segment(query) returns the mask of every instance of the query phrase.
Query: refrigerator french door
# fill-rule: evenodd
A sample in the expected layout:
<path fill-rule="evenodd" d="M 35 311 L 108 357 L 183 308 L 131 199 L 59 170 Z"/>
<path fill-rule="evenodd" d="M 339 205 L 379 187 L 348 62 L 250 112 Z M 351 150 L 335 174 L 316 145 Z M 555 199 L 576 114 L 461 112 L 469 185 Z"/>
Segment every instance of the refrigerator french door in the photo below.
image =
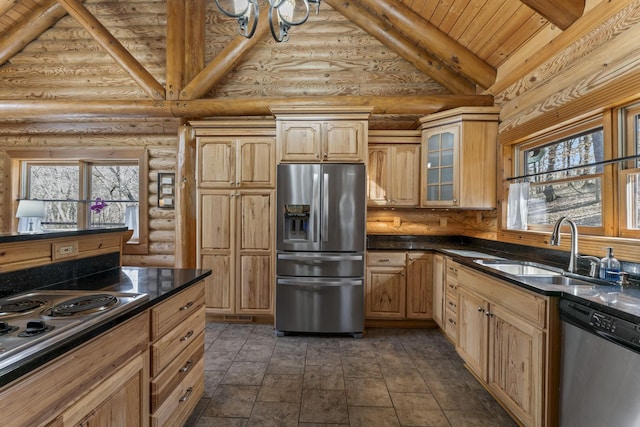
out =
<path fill-rule="evenodd" d="M 366 212 L 366 174 L 364 164 L 280 164 L 277 170 L 277 217 L 276 308 L 275 312 L 276 332 L 280 336 L 287 332 L 324 333 L 345 333 L 361 336 L 364 329 L 364 263 Z"/>

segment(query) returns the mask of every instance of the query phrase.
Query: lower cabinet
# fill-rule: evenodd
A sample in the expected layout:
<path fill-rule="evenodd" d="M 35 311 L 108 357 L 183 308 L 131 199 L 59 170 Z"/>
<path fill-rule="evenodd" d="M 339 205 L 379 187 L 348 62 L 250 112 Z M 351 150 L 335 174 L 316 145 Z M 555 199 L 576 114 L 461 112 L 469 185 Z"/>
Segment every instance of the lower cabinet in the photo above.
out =
<path fill-rule="evenodd" d="M 423 320 L 432 319 L 433 312 L 432 289 L 432 254 L 423 252 L 411 252 L 399 251 L 379 252 L 367 252 L 367 269 L 365 291 L 365 318 L 370 319 L 407 320 Z"/>
<path fill-rule="evenodd" d="M 150 399 L 151 427 L 183 425 L 202 396 L 204 389 L 204 356 L 205 298 L 204 281 L 183 291 L 151 309 L 150 376 L 151 374 Z"/>
<path fill-rule="evenodd" d="M 22 378 L 0 389 L 0 412 L 3 416 L 2 427 L 43 425 L 52 426 L 96 426 L 133 425 L 147 426 L 149 421 L 148 388 L 148 330 L 149 320 L 148 313 L 143 313 L 129 320 Z"/>
<path fill-rule="evenodd" d="M 553 375 L 556 346 L 551 339 L 547 330 L 560 327 L 551 311 L 556 301 L 529 292 L 463 267 L 458 268 L 458 302 L 457 311 L 458 329 L 457 350 L 467 366 L 508 411 L 524 426 L 541 426 L 554 425 L 555 416 L 552 403 L 557 399 L 557 375 Z"/>

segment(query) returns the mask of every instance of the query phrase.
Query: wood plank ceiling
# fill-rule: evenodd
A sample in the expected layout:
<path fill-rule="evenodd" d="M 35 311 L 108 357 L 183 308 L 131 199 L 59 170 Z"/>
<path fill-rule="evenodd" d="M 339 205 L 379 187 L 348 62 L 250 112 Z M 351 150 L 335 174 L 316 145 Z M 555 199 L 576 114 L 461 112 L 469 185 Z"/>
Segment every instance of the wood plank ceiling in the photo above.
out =
<path fill-rule="evenodd" d="M 158 116 L 195 118 L 210 115 L 268 115 L 268 105 L 280 102 L 374 104 L 379 127 L 411 126 L 416 116 L 460 105 L 491 105 L 493 97 L 484 94 L 496 81 L 496 70 L 525 43 L 549 26 L 565 28 L 582 15 L 585 0 L 567 0 L 561 9 L 550 0 L 323 0 L 319 15 L 312 15 L 304 26 L 292 28 L 290 42 L 279 44 L 271 40 L 264 21 L 251 41 L 236 35 L 236 21 L 221 15 L 213 1 L 193 0 L 41 0 L 0 0 L 0 111 L 4 100 L 20 116 L 22 110 L 37 111 L 38 100 L 45 112 L 52 104 L 43 101 L 60 101 L 73 117 L 79 115 L 72 106 L 82 100 L 89 112 L 93 104 L 95 112 L 152 115 L 147 106 L 163 100 L 185 101 L 156 111 Z M 261 20 L 267 18 L 263 6 Z"/>

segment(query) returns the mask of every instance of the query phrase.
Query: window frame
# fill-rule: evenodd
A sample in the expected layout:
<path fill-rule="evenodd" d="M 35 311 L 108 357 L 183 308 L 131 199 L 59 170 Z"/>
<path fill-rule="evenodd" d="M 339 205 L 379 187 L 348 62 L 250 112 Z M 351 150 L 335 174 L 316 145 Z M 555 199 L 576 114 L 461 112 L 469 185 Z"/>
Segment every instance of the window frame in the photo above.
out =
<path fill-rule="evenodd" d="M 24 161 L 33 164 L 71 163 L 80 165 L 80 196 L 82 198 L 83 186 L 87 179 L 88 164 L 103 164 L 122 163 L 137 164 L 139 169 L 139 236 L 137 241 L 127 241 L 123 247 L 123 254 L 134 255 L 143 255 L 148 254 L 148 218 L 149 214 L 148 199 L 148 153 L 146 149 L 95 149 L 91 148 L 83 149 L 81 153 L 65 148 L 58 149 L 18 149 L 5 151 L 5 170 L 9 171 L 7 189 L 4 199 L 3 224 L 9 225 L 2 228 L 4 232 L 9 232 L 17 229 L 17 220 L 15 216 L 19 199 L 23 196 L 22 189 L 22 165 Z M 78 203 L 78 219 L 87 217 L 87 203 Z"/>
<path fill-rule="evenodd" d="M 620 143 L 620 150 L 626 155 L 640 155 L 640 129 L 636 128 L 635 116 L 640 116 L 640 103 L 635 103 L 619 108 L 617 116 L 621 127 L 620 134 L 621 138 Z M 640 174 L 640 159 L 626 161 L 620 165 L 619 190 L 620 197 L 619 218 L 619 236 L 625 238 L 640 238 L 640 229 L 629 229 L 627 226 L 627 212 L 629 208 L 627 188 L 626 187 L 627 177 L 632 174 Z"/>

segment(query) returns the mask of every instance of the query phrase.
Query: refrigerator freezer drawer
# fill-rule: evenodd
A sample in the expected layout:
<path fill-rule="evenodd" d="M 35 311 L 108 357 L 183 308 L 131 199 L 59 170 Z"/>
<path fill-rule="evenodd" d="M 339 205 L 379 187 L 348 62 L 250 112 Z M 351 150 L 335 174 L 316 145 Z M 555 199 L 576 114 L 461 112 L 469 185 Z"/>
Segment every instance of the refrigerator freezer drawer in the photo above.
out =
<path fill-rule="evenodd" d="M 276 272 L 277 276 L 316 277 L 364 277 L 365 258 L 363 253 L 300 253 L 292 252 L 290 253 L 278 253 L 277 257 Z"/>
<path fill-rule="evenodd" d="M 346 333 L 361 336 L 364 329 L 364 282 L 363 278 L 353 279 L 294 278 L 282 278 L 278 277 L 276 287 L 276 314 L 275 323 L 277 334 L 287 332 L 326 333 Z"/>

